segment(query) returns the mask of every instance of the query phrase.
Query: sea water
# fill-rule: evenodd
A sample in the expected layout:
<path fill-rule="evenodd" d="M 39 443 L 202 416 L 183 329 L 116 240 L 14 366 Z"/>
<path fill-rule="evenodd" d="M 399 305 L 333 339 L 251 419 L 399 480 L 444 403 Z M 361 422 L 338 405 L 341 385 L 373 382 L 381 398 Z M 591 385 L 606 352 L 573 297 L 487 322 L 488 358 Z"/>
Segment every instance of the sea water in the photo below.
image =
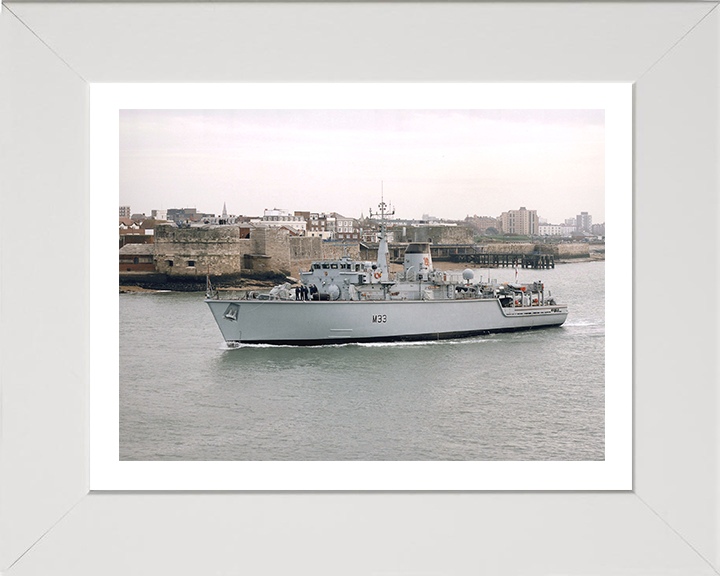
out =
<path fill-rule="evenodd" d="M 570 315 L 562 327 L 431 342 L 353 344 L 307 347 L 248 345 L 228 350 L 201 293 L 120 293 L 120 459 L 125 460 L 434 460 L 517 461 L 540 460 L 604 460 L 604 262 L 559 264 L 551 270 L 519 270 L 519 282 L 543 281 L 556 300 L 569 306 Z M 514 282 L 514 269 L 491 269 L 489 277 Z M 487 279 L 488 270 L 474 271 Z"/>

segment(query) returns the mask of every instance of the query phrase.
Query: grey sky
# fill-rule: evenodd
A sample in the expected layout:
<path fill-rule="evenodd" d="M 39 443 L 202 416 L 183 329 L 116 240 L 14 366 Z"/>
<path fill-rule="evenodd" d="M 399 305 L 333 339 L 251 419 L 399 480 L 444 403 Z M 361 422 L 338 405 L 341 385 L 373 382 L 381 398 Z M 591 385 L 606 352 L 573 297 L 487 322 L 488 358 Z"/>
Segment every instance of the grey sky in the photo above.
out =
<path fill-rule="evenodd" d="M 261 215 L 264 208 L 332 212 L 355 217 L 378 205 L 382 180 L 386 200 L 394 205 L 397 217 L 418 218 L 425 214 L 458 220 L 470 215 L 498 216 L 501 212 L 523 206 L 556 224 L 587 210 L 597 223 L 604 221 L 605 122 L 602 110 L 124 110 L 120 111 L 120 205 L 130 205 L 133 212 L 149 214 L 152 209 L 194 207 L 203 212 L 219 214 L 225 201 L 230 214 Z"/>

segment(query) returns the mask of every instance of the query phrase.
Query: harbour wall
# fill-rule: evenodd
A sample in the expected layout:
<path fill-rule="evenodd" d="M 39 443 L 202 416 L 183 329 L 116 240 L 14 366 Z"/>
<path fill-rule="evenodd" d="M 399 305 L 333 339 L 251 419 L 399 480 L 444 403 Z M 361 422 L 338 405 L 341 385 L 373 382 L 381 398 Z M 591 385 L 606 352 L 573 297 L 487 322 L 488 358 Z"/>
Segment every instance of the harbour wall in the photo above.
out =
<path fill-rule="evenodd" d="M 437 244 L 466 244 L 473 243 L 474 231 L 471 227 L 465 226 L 429 226 L 397 226 L 393 228 L 394 238 L 394 242 L 431 242 Z"/>
<path fill-rule="evenodd" d="M 288 275 L 293 271 L 309 268 L 311 261 L 322 258 L 322 242 L 320 238 L 290 236 L 289 230 L 274 228 L 244 228 L 236 226 L 211 226 L 180 228 L 169 225 L 158 225 L 155 230 L 155 240 L 153 246 L 154 271 L 147 271 L 145 282 L 161 284 L 185 282 L 194 285 L 204 281 L 207 274 L 221 283 L 225 280 L 234 282 L 241 278 L 267 279 L 280 275 Z M 121 281 L 129 283 L 138 281 L 138 274 L 121 274 Z"/>
<path fill-rule="evenodd" d="M 555 244 L 533 243 L 494 243 L 482 245 L 481 251 L 490 253 L 503 254 L 529 254 L 533 253 L 550 254 L 559 259 L 586 258 L 590 257 L 590 245 L 587 243 L 567 243 Z"/>
<path fill-rule="evenodd" d="M 133 265 L 131 273 L 121 266 L 120 284 L 172 289 L 202 289 L 208 272 L 216 285 L 231 285 L 252 279 L 272 281 L 287 276 L 297 277 L 299 272 L 309 269 L 311 261 L 323 259 L 334 259 L 347 256 L 353 259 L 376 259 L 377 248 L 358 243 L 324 242 L 319 238 L 292 236 L 287 229 L 271 228 L 244 228 L 236 226 L 212 226 L 180 228 L 169 225 L 157 225 L 151 250 L 152 262 L 141 270 Z M 491 243 L 480 246 L 464 243 L 468 250 L 502 254 L 551 254 L 557 259 L 590 258 L 590 247 L 589 243 L 555 244 L 529 243 Z M 425 241 L 431 237 L 433 228 L 456 231 L 453 227 L 430 227 L 426 239 L 415 235 L 413 241 Z M 404 244 L 396 244 L 390 248 L 404 252 Z M 458 238 L 465 239 L 465 232 L 459 232 Z"/>
<path fill-rule="evenodd" d="M 580 242 L 582 243 L 572 243 L 554 244 L 550 245 L 546 244 L 537 244 L 538 252 L 543 253 L 548 253 L 553 254 L 556 258 L 561 259 L 586 258 L 590 257 L 590 244 Z"/>
<path fill-rule="evenodd" d="M 360 243 L 356 242 L 336 242 L 322 242 L 322 259 L 338 259 L 346 256 L 355 260 L 362 260 L 361 256 Z"/>
<path fill-rule="evenodd" d="M 566 258 L 586 258 L 590 256 L 590 245 L 586 243 L 576 243 L 574 244 L 559 244 L 554 246 L 557 248 L 556 256 L 561 259 Z"/>
<path fill-rule="evenodd" d="M 241 274 L 245 255 L 253 252 L 253 241 L 248 238 L 241 238 L 239 226 L 226 226 L 187 228 L 177 228 L 170 225 L 160 225 L 155 228 L 154 259 L 156 271 L 169 277 L 180 276 L 204 276 L 208 273 L 219 275 Z"/>

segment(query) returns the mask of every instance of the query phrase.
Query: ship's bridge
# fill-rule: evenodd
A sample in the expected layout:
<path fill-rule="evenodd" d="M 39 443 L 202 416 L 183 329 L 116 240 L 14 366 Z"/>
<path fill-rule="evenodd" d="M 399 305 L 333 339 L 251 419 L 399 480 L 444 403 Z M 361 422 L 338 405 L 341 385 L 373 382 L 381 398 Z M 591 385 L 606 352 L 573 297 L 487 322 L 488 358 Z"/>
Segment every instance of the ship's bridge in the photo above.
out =
<path fill-rule="evenodd" d="M 321 299 L 325 299 L 321 295 L 327 295 L 333 300 L 340 298 L 345 299 L 353 299 L 354 293 L 350 286 L 379 284 L 382 275 L 377 263 L 368 261 L 356 261 L 346 257 L 337 260 L 317 261 L 312 263 L 309 272 L 301 272 L 301 282 L 306 286 L 314 285 Z"/>
<path fill-rule="evenodd" d="M 310 272 L 315 274 L 315 271 L 330 270 L 341 270 L 358 272 L 364 269 L 364 265 L 365 263 L 342 259 L 338 261 L 328 261 L 314 262 L 312 263 Z"/>

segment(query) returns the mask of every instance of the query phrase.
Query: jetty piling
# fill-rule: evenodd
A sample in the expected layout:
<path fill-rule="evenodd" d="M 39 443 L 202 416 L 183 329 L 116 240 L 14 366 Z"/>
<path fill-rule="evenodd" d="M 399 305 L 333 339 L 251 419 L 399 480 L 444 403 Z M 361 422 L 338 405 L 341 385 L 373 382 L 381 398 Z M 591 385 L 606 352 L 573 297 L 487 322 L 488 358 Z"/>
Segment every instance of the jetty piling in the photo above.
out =
<path fill-rule="evenodd" d="M 430 250 L 433 261 L 448 261 L 461 264 L 474 265 L 478 267 L 496 268 L 517 266 L 522 268 L 547 269 L 555 267 L 555 254 L 535 251 L 531 252 L 489 252 L 483 251 L 472 245 L 446 245 L 430 244 Z M 405 244 L 394 244 L 389 246 L 389 255 L 392 262 L 397 263 L 403 263 Z M 361 244 L 361 254 L 367 259 L 375 259 L 377 254 L 377 248 L 371 244 Z"/>
<path fill-rule="evenodd" d="M 555 264 L 554 255 L 550 254 L 536 253 L 494 253 L 481 252 L 469 254 L 459 254 L 451 256 L 451 261 L 460 263 L 471 264 L 481 267 L 489 267 L 493 268 L 518 266 L 524 268 L 543 269 L 554 268 Z"/>

